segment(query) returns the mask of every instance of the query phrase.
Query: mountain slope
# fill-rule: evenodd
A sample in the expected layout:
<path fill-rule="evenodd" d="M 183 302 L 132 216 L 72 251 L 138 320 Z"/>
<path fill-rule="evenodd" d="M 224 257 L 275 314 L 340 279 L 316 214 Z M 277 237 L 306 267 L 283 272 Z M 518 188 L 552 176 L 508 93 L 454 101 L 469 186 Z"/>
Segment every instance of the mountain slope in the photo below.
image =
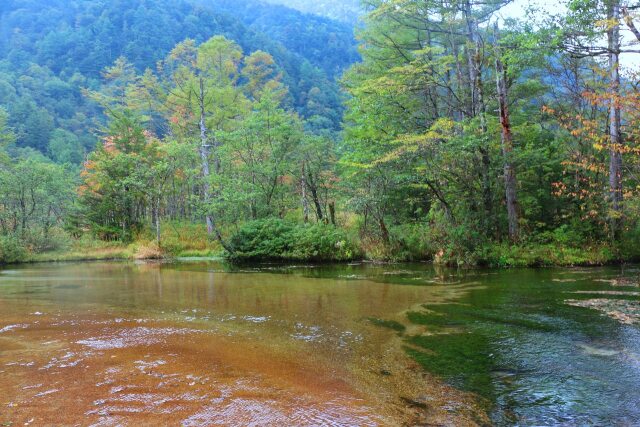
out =
<path fill-rule="evenodd" d="M 311 14 L 306 14 L 290 8 L 278 5 L 274 5 L 253 0 L 198 0 L 198 4 L 206 5 L 216 10 L 235 16 L 252 30 L 268 35 L 271 39 L 280 43 L 290 51 L 300 55 L 322 69 L 330 76 L 338 76 L 353 63 L 359 60 L 353 26 L 348 24 Z"/>
<path fill-rule="evenodd" d="M 90 150 L 95 140 L 92 129 L 101 112 L 81 95 L 82 88 L 97 89 L 101 83 L 101 71 L 123 55 L 141 71 L 156 64 L 179 42 L 187 38 L 202 42 L 215 35 L 223 35 L 235 41 L 248 53 L 258 50 L 270 52 L 284 72 L 284 79 L 291 92 L 291 104 L 304 117 L 326 114 L 323 126 L 337 129 L 340 123 L 341 105 L 338 86 L 325 70 L 337 75 L 355 57 L 343 56 L 340 63 L 330 63 L 322 60 L 334 54 L 335 50 L 353 46 L 353 36 L 341 25 L 287 9 L 288 16 L 294 16 L 301 26 L 312 28 L 306 35 L 307 44 L 315 46 L 313 51 L 300 47 L 288 48 L 277 39 L 286 41 L 284 21 L 271 18 L 268 25 L 252 12 L 252 6 L 259 7 L 265 16 L 283 15 L 282 7 L 246 2 L 241 9 L 213 2 L 196 4 L 183 0 L 4 0 L 0 9 L 0 106 L 7 109 L 20 146 L 35 148 L 52 156 L 51 143 L 55 138 L 57 147 L 84 147 Z M 335 46 L 329 45 L 323 37 L 326 28 L 336 40 Z"/>
<path fill-rule="evenodd" d="M 360 4 L 360 0 L 264 0 L 268 3 L 275 4 L 279 4 L 302 11 L 306 13 L 311 13 L 324 16 L 352 24 L 356 22 L 359 16 L 362 12 Z"/>

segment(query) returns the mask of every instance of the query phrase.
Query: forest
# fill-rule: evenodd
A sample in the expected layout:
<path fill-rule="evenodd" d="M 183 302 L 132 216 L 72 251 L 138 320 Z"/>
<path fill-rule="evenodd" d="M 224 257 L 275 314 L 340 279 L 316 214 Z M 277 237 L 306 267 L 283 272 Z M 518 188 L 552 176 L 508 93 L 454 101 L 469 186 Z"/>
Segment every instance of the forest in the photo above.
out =
<path fill-rule="evenodd" d="M 0 3 L 0 263 L 41 260 L 221 256 L 234 261 L 347 261 L 357 259 L 388 261 L 422 260 L 456 266 L 601 265 L 640 258 L 640 109 L 640 81 L 635 57 L 640 53 L 640 31 L 636 26 L 638 5 L 617 0 L 570 0 L 555 15 L 526 10 L 521 17 L 504 17 L 510 0 L 362 0 L 359 8 L 348 2 L 337 16 L 329 1 L 298 12 L 296 1 L 263 3 L 257 0 L 11 0 Z"/>

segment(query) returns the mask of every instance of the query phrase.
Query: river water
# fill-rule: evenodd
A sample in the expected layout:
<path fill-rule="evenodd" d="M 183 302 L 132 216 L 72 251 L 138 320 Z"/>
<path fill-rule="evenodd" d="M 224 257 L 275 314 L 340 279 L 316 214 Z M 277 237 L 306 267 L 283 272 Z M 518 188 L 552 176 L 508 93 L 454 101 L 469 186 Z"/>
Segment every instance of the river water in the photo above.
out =
<path fill-rule="evenodd" d="M 640 330 L 629 314 L 640 312 L 640 273 L 632 268 L 454 271 L 436 269 L 428 264 L 399 265 L 283 266 L 232 268 L 219 262 L 187 261 L 169 264 L 127 263 L 71 263 L 22 266 L 0 270 L 0 425 L 179 425 L 298 426 L 491 425 L 640 425 Z"/>

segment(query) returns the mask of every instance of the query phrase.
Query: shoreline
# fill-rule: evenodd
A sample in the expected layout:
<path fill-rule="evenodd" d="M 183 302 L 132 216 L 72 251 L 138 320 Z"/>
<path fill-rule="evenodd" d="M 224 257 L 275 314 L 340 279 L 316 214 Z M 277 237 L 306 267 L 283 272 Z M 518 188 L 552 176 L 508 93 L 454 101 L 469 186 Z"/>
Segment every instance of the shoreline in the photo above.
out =
<path fill-rule="evenodd" d="M 194 256 L 190 254 L 159 257 L 155 256 L 145 257 L 137 256 L 133 253 L 128 252 L 127 248 L 122 248 L 109 255 L 97 253 L 81 254 L 76 251 L 43 253 L 32 255 L 25 260 L 8 263 L 0 263 L 0 268 L 17 265 L 75 262 L 133 262 L 137 261 L 146 262 L 187 262 L 210 261 L 228 262 L 236 266 L 253 265 L 285 265 L 295 263 L 305 263 L 313 265 L 344 265 L 356 263 L 365 263 L 381 265 L 414 264 L 425 264 L 445 268 L 465 270 L 473 270 L 492 269 L 505 270 L 522 268 L 535 269 L 562 268 L 593 268 L 611 266 L 619 266 L 635 263 L 639 260 L 622 258 L 603 261 L 589 261 L 570 263 L 542 262 L 536 261 L 522 263 L 523 259 L 515 259 L 513 263 L 500 264 L 480 263 L 473 265 L 455 265 L 448 263 L 440 263 L 430 259 L 398 260 L 390 260 L 365 258 L 346 261 L 307 259 L 259 259 L 235 262 L 223 255 Z"/>

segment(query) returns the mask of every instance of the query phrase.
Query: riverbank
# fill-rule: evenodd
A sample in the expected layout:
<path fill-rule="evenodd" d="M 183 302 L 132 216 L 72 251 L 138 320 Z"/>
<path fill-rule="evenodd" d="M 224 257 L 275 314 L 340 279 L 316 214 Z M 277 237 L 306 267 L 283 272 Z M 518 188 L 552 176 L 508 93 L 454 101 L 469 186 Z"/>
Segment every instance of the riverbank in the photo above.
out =
<path fill-rule="evenodd" d="M 15 262 L 15 264 L 28 263 L 33 263 L 87 261 L 123 261 L 146 260 L 178 259 L 183 258 L 199 258 L 208 259 L 212 258 L 221 259 L 222 257 L 218 249 L 203 250 L 199 251 L 195 250 L 182 251 L 176 254 L 166 254 L 152 246 L 135 244 L 116 246 L 102 248 L 75 249 L 68 251 L 58 251 L 30 254 L 22 261 Z"/>
<path fill-rule="evenodd" d="M 281 261 L 286 262 L 344 262 L 359 261 L 399 263 L 409 261 L 433 262 L 433 264 L 465 268 L 481 267 L 502 268 L 531 267 L 590 267 L 619 264 L 636 261 L 637 257 L 618 257 L 607 247 L 600 247 L 580 249 L 576 248 L 552 246 L 497 246 L 490 249 L 491 256 L 473 263 L 457 264 L 455 260 L 435 259 L 430 257 L 402 259 L 376 258 L 366 256 L 340 260 L 324 259 L 315 257 L 288 259 L 275 259 L 271 257 L 259 258 L 251 258 L 253 262 Z M 91 247 L 84 248 L 78 247 L 68 250 L 37 253 L 29 253 L 24 259 L 14 260 L 10 264 L 53 262 L 88 261 L 122 260 L 124 261 L 193 258 L 207 258 L 228 259 L 228 255 L 216 245 L 204 250 L 185 250 L 173 253 L 168 253 L 147 242 L 124 245 L 111 245 L 99 248 Z"/>
<path fill-rule="evenodd" d="M 234 252 L 225 251 L 219 242 L 208 237 L 204 226 L 197 224 L 165 224 L 159 245 L 149 231 L 141 233 L 131 243 L 105 242 L 86 235 L 79 238 L 63 237 L 52 249 L 41 250 L 10 239 L 0 240 L 0 264 L 71 261 L 119 260 L 144 260 L 186 258 L 224 258 L 233 263 L 288 262 L 339 263 L 365 260 L 373 262 L 395 262 L 428 261 L 438 265 L 461 268 L 484 267 L 510 268 L 515 267 L 565 267 L 610 265 L 636 261 L 640 258 L 634 245 L 622 243 L 617 246 L 601 242 L 573 242 L 567 239 L 527 239 L 515 244 L 479 240 L 438 238 L 428 229 L 394 229 L 387 240 L 360 235 L 355 227 L 338 227 L 322 224 L 303 224 L 274 219 L 249 222 L 237 229 L 225 231 L 228 245 Z"/>

